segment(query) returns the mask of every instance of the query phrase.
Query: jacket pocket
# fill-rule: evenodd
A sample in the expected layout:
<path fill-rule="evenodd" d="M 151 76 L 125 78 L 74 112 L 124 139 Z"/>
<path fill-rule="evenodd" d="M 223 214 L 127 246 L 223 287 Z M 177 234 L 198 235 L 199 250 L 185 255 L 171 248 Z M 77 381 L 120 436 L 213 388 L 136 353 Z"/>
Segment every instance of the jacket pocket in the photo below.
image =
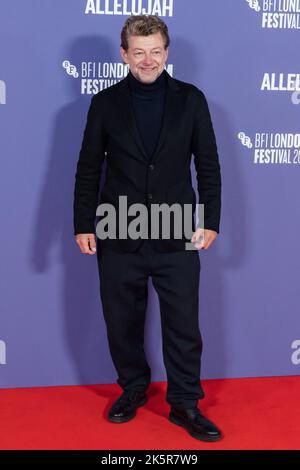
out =
<path fill-rule="evenodd" d="M 193 187 L 190 181 L 184 180 L 177 183 L 167 188 L 166 195 L 166 202 L 169 204 L 177 203 L 182 204 L 196 204 L 196 195 Z"/>

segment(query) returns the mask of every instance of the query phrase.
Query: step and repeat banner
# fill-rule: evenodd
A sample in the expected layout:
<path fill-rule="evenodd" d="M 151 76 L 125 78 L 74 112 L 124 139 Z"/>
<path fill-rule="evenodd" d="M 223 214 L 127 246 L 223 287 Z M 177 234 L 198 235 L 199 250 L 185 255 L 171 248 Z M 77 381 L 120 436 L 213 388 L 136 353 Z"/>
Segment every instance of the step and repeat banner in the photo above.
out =
<path fill-rule="evenodd" d="M 208 101 L 216 136 L 222 173 L 222 211 L 220 233 L 210 249 L 199 252 L 201 264 L 199 322 L 204 344 L 201 379 L 267 376 L 298 375 L 300 371 L 299 254 L 300 213 L 299 192 L 300 170 L 300 74 L 299 57 L 300 35 L 300 0 L 4 0 L 0 0 L 0 138 L 1 170 L 0 174 L 1 208 L 0 387 L 23 387 L 116 382 L 116 373 L 109 352 L 100 298 L 96 256 L 82 256 L 73 236 L 72 209 L 75 171 L 91 96 L 121 80 L 129 73 L 120 56 L 120 33 L 126 18 L 132 14 L 156 14 L 168 24 L 171 40 L 167 69 L 174 78 L 194 84 L 203 91 Z M 145 348 L 151 366 L 153 381 L 166 380 L 162 351 L 159 303 L 150 279 Z M 193 182 L 196 188 L 195 168 L 192 161 Z"/>

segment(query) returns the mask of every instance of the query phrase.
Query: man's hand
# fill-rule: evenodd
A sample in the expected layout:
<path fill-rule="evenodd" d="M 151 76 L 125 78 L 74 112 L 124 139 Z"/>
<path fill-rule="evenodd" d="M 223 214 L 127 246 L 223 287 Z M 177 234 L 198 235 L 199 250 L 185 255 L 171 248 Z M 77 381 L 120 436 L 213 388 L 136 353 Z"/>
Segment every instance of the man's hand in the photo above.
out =
<path fill-rule="evenodd" d="M 92 233 L 88 233 L 86 234 L 77 234 L 75 238 L 76 238 L 76 242 L 78 245 L 82 254 L 90 254 L 92 255 L 96 253 L 96 242 L 95 235 Z"/>
<path fill-rule="evenodd" d="M 217 237 L 217 233 L 216 231 L 200 228 L 198 228 L 194 233 L 191 239 L 191 241 L 198 250 L 201 249 L 208 249 L 209 247 Z"/>

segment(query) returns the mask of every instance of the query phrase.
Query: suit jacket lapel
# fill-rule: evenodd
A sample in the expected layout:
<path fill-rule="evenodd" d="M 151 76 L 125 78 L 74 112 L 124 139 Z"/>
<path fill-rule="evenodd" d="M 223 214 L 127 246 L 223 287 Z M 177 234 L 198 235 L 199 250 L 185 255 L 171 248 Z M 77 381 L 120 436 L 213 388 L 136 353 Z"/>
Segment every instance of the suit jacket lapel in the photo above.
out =
<path fill-rule="evenodd" d="M 137 127 L 132 104 L 130 92 L 129 83 L 128 77 L 125 77 L 120 84 L 119 92 L 117 100 L 117 105 L 121 112 L 124 122 L 127 127 L 129 132 L 133 138 L 140 152 L 146 160 L 148 158 L 141 138 Z"/>
<path fill-rule="evenodd" d="M 165 105 L 160 134 L 159 135 L 158 142 L 154 153 L 151 158 L 151 162 L 156 160 L 166 137 L 168 129 L 172 128 L 173 119 L 176 119 L 178 111 L 179 100 L 178 91 L 180 89 L 175 80 L 167 73 L 167 82 L 165 100 Z M 145 149 L 137 127 L 132 104 L 129 85 L 127 75 L 120 83 L 118 98 L 118 105 L 121 111 L 124 121 L 138 148 L 143 159 L 149 164 L 149 158 Z"/>

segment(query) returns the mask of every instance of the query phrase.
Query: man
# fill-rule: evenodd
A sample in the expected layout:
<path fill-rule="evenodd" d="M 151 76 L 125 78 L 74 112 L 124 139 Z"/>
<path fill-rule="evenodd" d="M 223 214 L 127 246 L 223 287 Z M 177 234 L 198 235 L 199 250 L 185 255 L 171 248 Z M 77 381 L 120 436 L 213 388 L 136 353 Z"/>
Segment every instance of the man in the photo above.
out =
<path fill-rule="evenodd" d="M 168 380 L 167 401 L 171 406 L 169 420 L 185 428 L 195 438 L 212 442 L 221 438 L 221 431 L 200 412 L 197 402 L 205 396 L 200 381 L 200 369 L 202 342 L 198 321 L 198 301 L 200 266 L 198 249 L 207 249 L 216 238 L 219 231 L 221 200 L 221 175 L 216 143 L 207 102 L 203 92 L 193 85 L 172 78 L 165 69 L 170 41 L 166 24 L 156 16 L 141 15 L 128 17 L 122 30 L 120 52 L 124 62 L 129 65 L 129 74 L 122 80 L 92 97 L 77 167 L 74 197 L 74 233 L 81 252 L 87 254 L 97 253 L 101 297 L 111 355 L 118 374 L 117 382 L 124 391 L 108 412 L 108 419 L 115 423 L 122 423 L 134 418 L 137 408 L 147 402 L 146 392 L 151 380 L 151 371 L 144 352 L 144 325 L 148 291 L 147 282 L 150 275 L 159 297 L 162 327 L 163 355 Z M 106 157 L 107 168 L 104 186 L 100 194 L 100 204 L 109 203 L 120 213 L 119 196 L 126 196 L 129 204 L 143 203 L 150 210 L 154 204 L 178 204 L 182 209 L 186 203 L 195 210 L 195 193 L 191 183 L 190 162 L 193 153 L 197 174 L 199 203 L 204 205 L 204 227 L 199 225 L 196 230 L 193 222 L 192 239 L 184 235 L 178 238 L 174 234 L 174 225 L 171 221 L 170 237 L 164 238 L 160 231 L 158 238 L 131 237 L 121 237 L 116 217 L 117 237 L 100 238 L 94 224 L 102 165 Z M 194 243 L 196 250 L 186 250 L 186 242 Z M 147 235 L 154 223 L 150 216 Z M 200 234 L 205 236 L 201 243 L 197 240 Z"/>

